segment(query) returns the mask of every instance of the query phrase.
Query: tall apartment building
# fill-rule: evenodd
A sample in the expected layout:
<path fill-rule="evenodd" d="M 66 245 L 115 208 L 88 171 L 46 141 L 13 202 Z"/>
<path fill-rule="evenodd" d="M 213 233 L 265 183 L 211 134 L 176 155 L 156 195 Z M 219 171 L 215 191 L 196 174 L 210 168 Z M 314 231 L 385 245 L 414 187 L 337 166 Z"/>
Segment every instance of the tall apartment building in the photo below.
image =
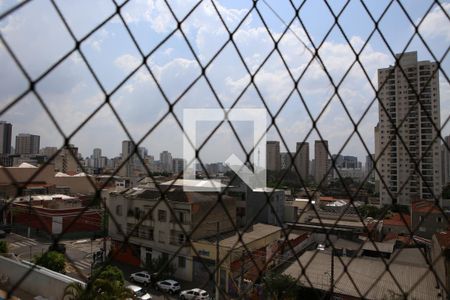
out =
<path fill-rule="evenodd" d="M 371 154 L 366 156 L 365 166 L 364 170 L 365 172 L 365 176 L 369 177 L 366 179 L 369 181 L 374 181 L 375 179 L 376 170 L 374 168 L 375 154 Z"/>
<path fill-rule="evenodd" d="M 173 158 L 173 173 L 178 174 L 183 172 L 185 168 L 186 164 L 186 163 L 185 159 L 179 158 Z"/>
<path fill-rule="evenodd" d="M 297 142 L 296 147 L 297 155 L 295 159 L 295 164 L 298 171 L 302 179 L 305 180 L 309 177 L 309 143 L 307 142 Z"/>
<path fill-rule="evenodd" d="M 46 156 L 47 158 L 51 158 L 58 150 L 58 149 L 59 148 L 55 147 L 48 146 L 41 149 L 40 150 L 40 154 Z"/>
<path fill-rule="evenodd" d="M 167 151 L 164 151 L 160 153 L 160 157 L 161 167 L 163 172 L 167 172 L 172 173 L 173 171 L 173 159 L 171 153 Z"/>
<path fill-rule="evenodd" d="M 281 170 L 280 146 L 280 145 L 279 141 L 267 141 L 266 144 L 266 169 L 272 171 L 277 171 Z"/>
<path fill-rule="evenodd" d="M 20 155 L 25 154 L 38 154 L 40 149 L 40 136 L 36 135 L 22 133 L 16 136 L 15 149 L 15 153 Z"/>
<path fill-rule="evenodd" d="M 447 145 L 447 146 L 443 144 L 441 147 L 442 147 L 441 155 L 442 163 L 442 184 L 445 186 L 449 184 L 450 184 L 450 150 L 446 147 L 450 147 L 450 135 L 446 137 L 445 136 L 444 140 Z"/>
<path fill-rule="evenodd" d="M 127 177 L 131 177 L 133 176 L 134 166 L 134 159 L 133 154 L 135 150 L 135 147 L 132 141 L 126 140 L 122 142 L 122 147 L 121 160 L 122 162 L 126 161 L 122 166 L 121 170 L 119 172 L 121 176 Z"/>
<path fill-rule="evenodd" d="M 396 65 L 378 70 L 378 97 L 383 106 L 379 104 L 379 123 L 376 131 L 376 158 L 378 158 L 377 167 L 384 182 L 380 182 L 380 200 L 382 204 L 389 204 L 394 203 L 410 205 L 412 200 L 421 199 L 433 200 L 433 195 L 439 197 L 441 190 L 441 177 L 440 144 L 436 138 L 436 128 L 440 128 L 439 82 L 437 69 L 438 65 L 434 62 L 417 60 L 417 52 L 408 52 L 401 55 L 396 55 L 399 61 Z M 395 132 L 398 127 L 398 136 Z"/>
<path fill-rule="evenodd" d="M 293 171 L 294 170 L 292 162 L 292 158 L 294 157 L 295 153 L 285 152 L 281 152 L 280 155 L 280 169 L 282 170 L 286 170 L 288 169 Z"/>
<path fill-rule="evenodd" d="M 327 179 L 328 175 L 327 174 L 329 167 L 328 145 L 328 141 L 324 140 L 316 140 L 315 143 L 315 157 L 314 159 L 315 163 L 314 174 L 315 181 L 318 185 L 323 179 L 323 184 L 327 184 Z"/>
<path fill-rule="evenodd" d="M 55 170 L 59 172 L 74 174 L 79 172 L 80 170 L 78 163 L 79 163 L 79 157 L 78 148 L 71 144 L 67 146 L 62 148 L 58 155 L 54 158 L 53 162 L 55 166 Z"/>
<path fill-rule="evenodd" d="M 11 148 L 12 128 L 12 124 L 8 123 L 4 121 L 0 121 L 0 154 L 11 154 Z"/>

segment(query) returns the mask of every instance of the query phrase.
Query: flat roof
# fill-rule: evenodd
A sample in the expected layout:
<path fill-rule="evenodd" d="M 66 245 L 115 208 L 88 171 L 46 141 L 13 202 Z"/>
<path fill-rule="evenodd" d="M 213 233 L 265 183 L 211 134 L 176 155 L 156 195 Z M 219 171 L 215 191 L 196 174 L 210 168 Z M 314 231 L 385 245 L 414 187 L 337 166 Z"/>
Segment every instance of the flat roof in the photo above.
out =
<path fill-rule="evenodd" d="M 199 188 L 211 188 L 209 189 L 225 188 L 228 186 L 224 184 L 223 185 L 220 181 L 214 180 L 204 180 L 184 179 L 178 179 L 174 180 L 170 180 L 162 183 L 159 185 L 166 186 L 170 186 L 168 185 L 177 186 L 185 186 Z"/>
<path fill-rule="evenodd" d="M 354 227 L 363 228 L 364 226 L 360 220 L 356 221 L 340 220 L 336 223 L 336 219 L 329 219 L 321 218 L 322 224 L 334 226 L 336 224 L 336 226 Z M 313 218 L 310 222 L 310 223 L 317 224 L 321 224 L 318 218 Z"/>
<path fill-rule="evenodd" d="M 51 195 L 31 195 L 31 201 L 50 201 L 56 198 L 56 199 L 61 198 L 59 199 L 66 200 L 79 199 L 78 197 L 74 197 L 63 194 L 53 194 Z M 23 202 L 30 201 L 30 196 L 22 196 L 20 197 L 16 197 L 14 200 L 14 202 Z"/>
<path fill-rule="evenodd" d="M 386 242 L 374 242 L 369 239 L 367 239 L 364 244 L 362 248 L 364 250 L 380 252 L 387 253 L 393 253 L 394 250 L 395 240 L 391 240 Z"/>
<path fill-rule="evenodd" d="M 234 245 L 237 249 L 242 246 L 242 242 L 245 244 L 248 244 L 268 236 L 277 232 L 281 232 L 282 228 L 275 226 L 266 224 L 258 223 L 259 224 L 254 224 L 252 229 L 241 233 L 242 237 L 242 241 L 239 241 L 239 235 L 236 233 L 231 236 L 221 239 L 219 243 L 220 247 L 225 247 L 232 248 Z M 202 240 L 201 242 L 215 243 L 214 237 L 213 237 L 207 241 Z"/>
<path fill-rule="evenodd" d="M 392 262 L 389 268 L 396 280 L 394 281 L 389 272 L 386 272 L 386 267 L 381 258 L 376 258 L 358 257 L 354 258 L 346 257 L 335 257 L 334 261 L 335 287 L 334 289 L 336 293 L 353 296 L 359 298 L 363 295 L 367 299 L 382 299 L 391 297 L 390 292 L 401 293 L 396 283 L 397 281 L 401 288 L 408 293 L 408 298 L 415 299 L 440 299 L 437 294 L 439 290 L 435 288 L 436 282 L 434 275 L 427 267 L 403 264 Z M 306 251 L 299 259 L 302 266 L 308 266 L 304 269 L 295 260 L 283 273 L 298 278 L 300 283 L 305 286 L 323 290 L 329 290 L 330 286 L 330 280 L 331 262 L 330 255 L 317 250 L 313 251 Z M 344 263 L 348 271 L 344 273 Z M 301 275 L 303 269 L 305 274 Z"/>

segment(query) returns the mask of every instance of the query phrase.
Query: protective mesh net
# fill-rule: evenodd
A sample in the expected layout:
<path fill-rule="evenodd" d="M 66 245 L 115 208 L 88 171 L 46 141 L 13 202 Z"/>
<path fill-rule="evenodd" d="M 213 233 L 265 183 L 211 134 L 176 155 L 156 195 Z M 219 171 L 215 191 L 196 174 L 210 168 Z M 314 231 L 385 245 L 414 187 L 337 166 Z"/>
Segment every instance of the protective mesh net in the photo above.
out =
<path fill-rule="evenodd" d="M 445 67 L 445 59 L 449 49 L 448 38 L 442 39 L 443 49 L 435 49 L 429 41 L 430 33 L 424 29 L 426 23 L 439 13 L 443 28 L 435 28 L 436 33 L 449 27 L 448 4 L 430 0 L 418 13 L 402 1 L 387 1 L 376 9 L 366 1 L 342 1 L 338 4 L 325 1 L 293 1 L 274 4 L 264 0 L 250 2 L 234 16 L 217 1 L 174 3 L 170 1 L 151 2 L 156 14 L 141 10 L 133 0 L 111 2 L 100 9 L 93 3 L 81 5 L 87 17 L 81 21 L 74 18 L 72 6 L 54 0 L 5 3 L 0 14 L 0 38 L 3 57 L 7 57 L 13 80 L 23 82 L 18 92 L 2 95 L 2 119 L 15 109 L 30 102 L 37 103 L 42 115 L 63 140 L 62 146 L 28 178 L 19 180 L 7 168 L 3 169 L 18 196 L 52 163 L 64 153 L 67 160 L 73 160 L 81 171 L 87 171 L 75 151 L 70 151 L 74 138 L 90 126 L 90 122 L 101 115 L 117 123 L 131 142 L 129 155 L 100 183 L 92 177 L 86 177 L 96 194 L 62 232 L 53 236 L 53 243 L 57 245 L 79 218 L 93 207 L 101 207 L 107 217 L 115 248 L 99 268 L 104 268 L 124 252 L 130 251 L 141 261 L 138 239 L 157 240 L 153 222 L 170 220 L 171 236 L 169 243 L 177 251 L 170 251 L 165 262 L 157 271 L 161 273 L 172 265 L 187 264 L 179 259 L 188 251 L 205 279 L 200 286 L 213 294 L 216 289 L 221 298 L 247 298 L 259 293 L 261 297 L 280 296 L 268 269 L 281 272 L 287 267 L 296 280 L 284 290 L 293 290 L 300 283 L 299 297 L 327 298 L 333 294 L 351 295 L 356 298 L 410 297 L 421 298 L 425 295 L 416 292 L 432 282 L 430 297 L 447 288 L 447 279 L 437 271 L 446 253 L 441 247 L 435 256 L 417 235 L 431 218 L 447 224 L 448 218 L 441 205 L 442 196 L 423 167 L 431 157 L 437 143 L 444 152 L 450 149 L 442 134 L 450 116 L 436 117 L 429 101 L 430 87 L 438 76 L 441 85 L 450 83 Z M 251 228 L 238 223 L 235 210 L 229 206 L 230 190 L 238 178 L 234 173 L 230 184 L 220 192 L 189 195 L 205 199 L 211 205 L 193 222 L 185 219 L 173 202 L 181 196 L 174 184 L 160 185 L 138 148 L 170 120 L 172 125 L 185 135 L 179 109 L 190 93 L 196 93 L 200 89 L 207 90 L 215 106 L 224 110 L 239 108 L 250 90 L 270 119 L 266 130 L 275 132 L 282 146 L 288 149 L 287 132 L 281 119 L 285 108 L 294 101 L 305 119 L 303 143 L 315 136 L 325 142 L 321 120 L 338 104 L 341 119 L 353 130 L 345 132 L 338 155 L 332 155 L 327 145 L 323 147 L 328 160 L 324 173 L 312 190 L 308 177 L 295 162 L 300 156 L 301 148 L 287 154 L 288 167 L 271 177 L 273 187 L 281 188 L 289 179 L 304 190 L 310 209 L 301 210 L 294 221 L 287 227 L 274 200 L 277 190 L 264 190 L 264 203 L 246 224 L 254 224 L 268 209 L 281 231 L 277 250 L 260 252 L 246 236 Z M 418 204 L 421 215 L 417 221 L 410 222 L 410 212 L 398 209 L 398 223 L 407 229 L 403 236 L 407 241 L 389 257 L 383 256 L 385 244 L 379 243 L 378 228 L 391 211 L 382 208 L 376 219 L 368 220 L 358 203 L 374 173 L 384 194 L 395 203 L 408 188 L 411 181 L 419 182 L 431 205 Z M 90 111 L 76 116 L 78 121 L 74 126 L 65 126 L 66 115 L 60 114 L 59 106 L 48 99 L 43 87 L 65 75 L 58 68 L 77 60 L 101 96 L 87 98 Z M 127 225 L 118 219 L 117 208 L 109 205 L 101 193 L 132 160 L 142 163 L 151 186 L 150 193 L 141 195 L 117 194 L 113 197 L 128 197 L 129 204 L 143 196 L 152 200 L 151 208 L 135 210 L 132 203 L 123 212 Z M 117 105 L 117 101 L 128 101 L 131 108 L 140 109 L 124 92 L 140 79 L 153 87 L 152 107 L 163 108 L 161 114 L 137 134 L 130 127 L 130 120 Z M 371 168 L 360 182 L 350 185 L 338 165 L 339 156 L 355 140 L 370 158 Z M 24 56 L 24 49 L 33 48 L 33 34 L 42 37 L 40 25 L 33 18 L 23 21 L 37 5 L 42 5 L 48 15 L 60 28 L 53 27 L 55 38 L 43 47 L 36 47 L 34 58 Z M 412 170 L 395 188 L 379 168 L 384 155 L 401 149 Z M 362 128 L 376 105 L 390 128 L 379 128 L 390 132 L 375 157 Z M 315 231 L 323 236 L 322 242 L 328 250 L 299 251 L 292 237 L 299 233 L 296 220 L 315 219 Z M 157 64 L 178 49 L 183 49 L 195 71 L 176 74 L 170 77 L 177 85 L 168 87 Z M 421 84 L 400 61 L 417 44 L 435 63 Z M 207 178 L 211 177 L 200 154 L 224 123 L 228 124 L 249 164 L 255 148 L 247 146 L 233 123 L 225 119 L 216 125 L 196 148 L 196 157 Z M 432 139 L 424 141 L 420 153 L 413 152 L 411 141 L 406 138 L 405 125 L 420 112 L 421 121 L 429 124 Z M 342 245 L 334 238 L 350 218 L 358 223 L 366 241 L 344 255 Z M 359 72 L 362 84 L 371 92 L 370 101 L 361 102 L 362 109 L 356 115 L 347 98 L 352 97 L 345 89 L 355 70 Z M 391 81 L 403 77 L 409 103 L 401 113 L 388 101 L 380 101 L 390 91 Z M 217 82 L 228 67 L 246 75 L 232 96 L 225 97 Z M 418 275 L 406 281 L 397 265 L 413 246 L 428 268 L 418 270 L 411 264 L 409 271 Z M 349 200 L 344 207 L 324 207 L 316 204 L 320 193 L 332 188 L 330 177 L 341 190 L 341 197 Z M 309 100 L 307 79 L 318 72 L 323 74 L 324 103 L 318 107 Z M 355 11 L 356 4 L 364 24 L 370 24 L 363 40 L 355 40 L 349 34 L 348 14 Z M 227 247 L 221 245 L 217 258 L 206 259 L 197 236 L 206 230 L 210 249 L 215 249 L 217 240 L 235 236 Z M 241 29 L 251 22 L 258 22 L 259 37 L 266 42 L 267 48 L 255 49 L 249 46 Z M 193 39 L 190 34 L 199 18 L 209 18 L 219 38 L 204 35 L 201 41 Z M 394 24 L 390 16 L 393 11 L 402 16 L 410 31 L 406 40 L 398 43 L 390 32 Z M 338 47 L 328 40 L 331 35 L 338 35 L 346 52 L 346 61 L 329 62 L 328 52 Z M 133 53 L 122 61 L 126 71 L 120 74 L 112 72 L 106 65 L 122 51 Z M 369 57 L 374 53 L 370 42 L 376 39 L 394 66 L 388 69 L 379 57 Z M 273 64 L 280 70 L 275 74 L 287 82 L 281 89 L 263 79 Z M 376 260 L 382 262 L 382 268 L 360 261 L 357 254 L 363 251 L 380 254 Z M 312 5 L 320 5 L 319 26 L 315 26 L 307 16 Z M 142 17 L 150 21 L 155 32 L 151 35 L 136 26 L 137 19 Z M 33 266 L 8 290 L 12 294 L 33 272 Z M 368 66 L 379 59 L 376 69 L 385 68 L 376 86 L 375 71 Z M 119 27 L 113 36 L 118 44 L 107 44 L 109 26 Z M 86 275 L 70 257 L 65 256 L 78 275 L 87 281 Z M 246 289 L 244 279 L 252 276 L 260 284 Z M 2 207 L 2 214 L 12 208 L 12 197 Z M 89 51 L 88 47 L 104 47 L 101 55 Z M 10 28 L 21 25 L 30 35 Z M 46 223 L 36 211 L 36 222 Z M 70 40 L 57 47 L 58 39 Z M 229 61 L 223 59 L 224 53 L 231 53 Z M 272 102 L 274 97 L 280 98 L 275 108 Z M 380 284 L 387 294 L 378 294 Z M 166 206 L 167 215 L 157 209 Z M 72 107 L 72 113 L 77 114 L 77 104 Z M 374 268 L 370 276 L 363 270 Z"/>

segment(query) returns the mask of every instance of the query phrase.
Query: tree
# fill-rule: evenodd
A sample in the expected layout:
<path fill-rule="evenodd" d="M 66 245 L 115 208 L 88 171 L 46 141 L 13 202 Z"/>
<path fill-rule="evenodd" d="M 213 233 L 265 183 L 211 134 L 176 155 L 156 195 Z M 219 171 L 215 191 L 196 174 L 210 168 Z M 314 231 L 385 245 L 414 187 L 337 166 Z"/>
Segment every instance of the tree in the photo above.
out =
<path fill-rule="evenodd" d="M 63 299 L 66 300 L 72 300 L 93 299 L 108 300 L 119 299 L 117 300 L 133 299 L 134 297 L 133 293 L 130 289 L 126 288 L 123 274 L 117 267 L 108 265 L 104 268 L 99 268 L 93 271 L 92 280 L 85 285 L 77 282 L 74 282 L 68 285 L 65 289 Z"/>
<path fill-rule="evenodd" d="M 146 269 L 151 273 L 156 273 L 156 280 L 160 280 L 160 279 L 172 276 L 175 271 L 175 270 L 174 266 L 170 263 L 168 258 L 164 256 L 159 256 L 146 263 Z"/>
<path fill-rule="evenodd" d="M 105 266 L 107 267 L 100 267 L 93 270 L 91 278 L 92 277 L 93 278 L 99 279 L 103 279 L 109 281 L 113 281 L 124 282 L 124 279 L 123 274 L 121 270 L 115 266 L 109 265 Z"/>
<path fill-rule="evenodd" d="M 34 257 L 34 263 L 35 263 L 44 267 L 51 270 L 62 273 L 64 272 L 65 264 L 65 256 L 62 254 L 58 252 L 54 251 L 50 251 Z"/>
<path fill-rule="evenodd" d="M 65 300 L 82 300 L 87 299 L 110 300 L 116 299 L 120 300 L 133 299 L 134 297 L 133 293 L 131 290 L 124 286 L 123 282 L 115 281 L 110 281 L 103 279 L 96 279 L 95 281 L 86 285 L 76 282 L 72 283 L 65 287 L 63 298 Z"/>
<path fill-rule="evenodd" d="M 5 241 L 0 241 L 0 253 L 8 253 L 8 243 Z"/>
<path fill-rule="evenodd" d="M 273 297 L 273 299 L 280 300 L 296 299 L 299 295 L 301 287 L 295 278 L 286 274 L 282 274 L 270 273 L 265 276 L 263 280 L 266 288 L 265 287 L 266 297 Z"/>

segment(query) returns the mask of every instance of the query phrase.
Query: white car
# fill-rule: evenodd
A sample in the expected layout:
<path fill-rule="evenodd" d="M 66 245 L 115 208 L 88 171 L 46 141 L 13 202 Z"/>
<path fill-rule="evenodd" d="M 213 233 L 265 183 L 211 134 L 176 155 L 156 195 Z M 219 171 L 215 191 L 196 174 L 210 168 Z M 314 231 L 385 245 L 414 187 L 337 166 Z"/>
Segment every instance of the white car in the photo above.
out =
<path fill-rule="evenodd" d="M 144 271 L 140 272 L 134 273 L 130 275 L 130 280 L 134 282 L 140 283 L 146 285 L 150 284 L 151 282 L 151 276 L 148 272 Z"/>
<path fill-rule="evenodd" d="M 171 294 L 173 294 L 179 292 L 181 288 L 180 284 L 176 281 L 172 280 L 164 280 L 162 281 L 158 281 L 156 284 L 156 289 L 160 291 L 167 292 Z"/>
<path fill-rule="evenodd" d="M 143 300 L 147 300 L 152 299 L 152 296 L 148 293 L 141 287 L 134 285 L 129 285 L 126 287 L 132 291 L 135 297 L 135 299 Z"/>
<path fill-rule="evenodd" d="M 196 288 L 188 290 L 187 290 L 180 292 L 180 299 L 187 300 L 195 299 L 196 300 L 210 300 L 211 298 L 208 293 L 204 290 Z"/>

